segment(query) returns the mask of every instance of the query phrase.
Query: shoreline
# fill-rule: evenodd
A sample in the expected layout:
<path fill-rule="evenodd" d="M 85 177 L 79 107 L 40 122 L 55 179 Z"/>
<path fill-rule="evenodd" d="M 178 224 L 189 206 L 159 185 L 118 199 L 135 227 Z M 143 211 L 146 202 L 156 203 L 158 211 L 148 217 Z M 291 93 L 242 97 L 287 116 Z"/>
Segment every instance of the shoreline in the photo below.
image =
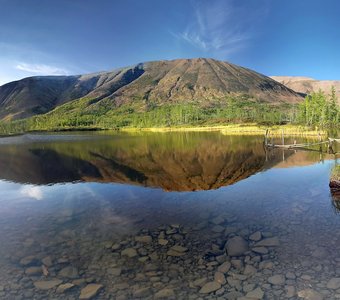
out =
<path fill-rule="evenodd" d="M 327 136 L 327 131 L 323 130 L 310 129 L 310 128 L 304 126 L 290 125 L 279 125 L 269 126 L 255 125 L 234 124 L 230 125 L 208 126 L 177 127 L 163 127 L 141 128 L 121 128 L 117 131 L 128 132 L 139 132 L 137 131 L 146 132 L 202 132 L 219 131 L 225 135 L 264 135 L 267 129 L 268 129 L 271 135 L 276 136 L 281 136 L 283 131 L 285 135 L 290 136 L 319 136 Z"/>
<path fill-rule="evenodd" d="M 285 136 L 307 136 L 312 137 L 323 136 L 327 136 L 328 134 L 326 130 L 322 130 L 312 129 L 306 126 L 294 125 L 274 125 L 270 126 L 251 124 L 230 124 L 228 125 L 195 126 L 169 127 L 152 127 L 138 128 L 134 127 L 112 128 L 101 128 L 95 127 L 83 128 L 85 127 L 77 128 L 66 128 L 51 130 L 36 130 L 19 133 L 7 134 L 0 134 L 0 138 L 9 137 L 20 136 L 25 134 L 44 133 L 73 132 L 97 131 L 100 132 L 108 131 L 125 132 L 159 132 L 157 133 L 165 132 L 215 132 L 220 131 L 224 135 L 264 135 L 268 128 L 270 136 L 281 136 L 283 131 Z"/>

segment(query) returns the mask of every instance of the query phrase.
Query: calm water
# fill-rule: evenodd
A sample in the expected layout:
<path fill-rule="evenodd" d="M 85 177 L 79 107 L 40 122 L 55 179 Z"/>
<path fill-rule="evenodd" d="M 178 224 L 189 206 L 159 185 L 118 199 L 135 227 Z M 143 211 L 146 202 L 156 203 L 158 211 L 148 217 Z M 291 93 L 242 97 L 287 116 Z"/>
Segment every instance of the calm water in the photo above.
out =
<path fill-rule="evenodd" d="M 0 139 L 0 299 L 165 299 L 244 299 L 302 299 L 340 299 L 340 230 L 340 218 L 328 187 L 330 169 L 335 165 L 335 157 L 317 152 L 264 151 L 261 137 L 225 136 L 219 133 L 153 133 L 137 134 L 74 133 L 70 134 L 31 135 Z"/>

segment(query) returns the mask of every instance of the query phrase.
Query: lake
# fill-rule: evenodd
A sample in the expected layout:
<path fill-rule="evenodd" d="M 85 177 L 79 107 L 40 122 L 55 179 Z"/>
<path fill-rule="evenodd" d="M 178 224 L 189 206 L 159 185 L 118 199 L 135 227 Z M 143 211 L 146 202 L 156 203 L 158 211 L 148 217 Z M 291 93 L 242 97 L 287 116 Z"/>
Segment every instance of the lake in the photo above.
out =
<path fill-rule="evenodd" d="M 328 184 L 330 171 L 336 162 L 334 156 L 318 152 L 271 150 L 264 149 L 262 136 L 228 136 L 218 132 L 174 133 L 134 133 L 85 132 L 81 133 L 34 134 L 0 139 L 0 299 L 129 299 L 298 299 L 336 299 L 340 297 L 340 223 L 336 200 L 332 198 Z M 287 138 L 286 143 L 292 142 L 294 138 Z"/>

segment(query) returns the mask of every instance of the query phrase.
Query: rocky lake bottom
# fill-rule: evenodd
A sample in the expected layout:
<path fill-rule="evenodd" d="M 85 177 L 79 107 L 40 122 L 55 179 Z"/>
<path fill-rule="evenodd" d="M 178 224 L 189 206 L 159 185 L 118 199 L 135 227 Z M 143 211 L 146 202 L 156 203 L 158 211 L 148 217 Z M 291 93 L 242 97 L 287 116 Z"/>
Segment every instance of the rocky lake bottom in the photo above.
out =
<path fill-rule="evenodd" d="M 340 233 L 339 228 L 340 220 L 328 187 L 329 173 L 335 161 L 327 160 L 305 164 L 284 166 L 265 169 L 231 185 L 211 190 L 185 191 L 166 191 L 162 188 L 146 187 L 120 183 L 80 182 L 39 185 L 0 180 L 0 299 L 22 300 L 27 299 L 236 299 L 340 299 Z"/>

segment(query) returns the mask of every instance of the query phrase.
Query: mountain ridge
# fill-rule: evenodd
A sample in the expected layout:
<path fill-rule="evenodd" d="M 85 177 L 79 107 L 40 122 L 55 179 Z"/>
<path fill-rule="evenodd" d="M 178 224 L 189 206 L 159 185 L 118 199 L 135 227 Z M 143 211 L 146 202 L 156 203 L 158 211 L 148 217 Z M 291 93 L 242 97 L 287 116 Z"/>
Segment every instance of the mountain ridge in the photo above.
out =
<path fill-rule="evenodd" d="M 269 77 L 292 89 L 297 92 L 306 94 L 310 94 L 319 90 L 321 90 L 327 94 L 331 94 L 331 88 L 334 87 L 339 102 L 340 104 L 340 80 L 319 80 L 312 78 L 308 77 L 296 76 L 271 76 Z"/>
<path fill-rule="evenodd" d="M 45 76 L 29 77 L 0 86 L 0 120 L 14 120 L 26 118 L 39 114 L 44 114 L 65 103 L 84 97 L 93 99 L 93 103 L 103 101 L 113 109 L 128 103 L 132 103 L 138 100 L 143 101 L 146 108 L 152 105 L 161 105 L 165 103 L 190 103 L 194 102 L 201 106 L 213 105 L 214 101 L 235 95 L 244 95 L 257 101 L 262 101 L 270 103 L 296 103 L 302 100 L 301 95 L 272 79 L 254 71 L 230 63 L 208 58 L 196 58 L 192 59 L 163 60 L 146 62 L 113 70 L 82 75 L 60 76 Z"/>

